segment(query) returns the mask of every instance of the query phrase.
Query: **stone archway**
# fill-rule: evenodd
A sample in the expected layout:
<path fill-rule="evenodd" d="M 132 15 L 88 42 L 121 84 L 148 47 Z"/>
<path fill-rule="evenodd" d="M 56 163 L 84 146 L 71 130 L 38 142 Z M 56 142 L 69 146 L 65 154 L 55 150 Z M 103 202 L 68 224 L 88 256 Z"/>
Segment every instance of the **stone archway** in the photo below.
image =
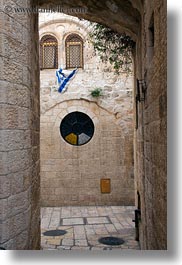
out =
<path fill-rule="evenodd" d="M 1 165 L 1 213 L 0 220 L 1 234 L 0 245 L 8 249 L 39 249 L 39 236 L 39 191 L 40 187 L 39 172 L 39 83 L 38 38 L 38 15 L 28 13 L 20 14 L 14 12 L 18 2 L 12 0 L 12 6 L 8 8 L 2 5 L 0 7 L 1 41 L 1 54 L 0 60 L 1 68 L 0 72 L 1 96 L 1 117 L 0 121 L 1 131 Z M 107 1 L 104 7 L 102 2 L 94 1 L 74 0 L 70 1 L 66 0 L 60 3 L 66 8 L 75 7 L 87 7 L 87 13 L 76 15 L 82 18 L 102 23 L 114 29 L 118 32 L 127 32 L 136 42 L 135 71 L 136 79 L 145 80 L 147 91 L 144 102 L 138 102 L 138 128 L 135 132 L 135 175 L 136 189 L 140 195 L 141 205 L 140 241 L 143 249 L 167 249 L 166 200 L 167 193 L 166 182 L 166 170 L 167 166 L 166 159 L 166 126 L 167 118 L 166 103 L 167 99 L 166 90 L 166 1 L 154 0 L 150 2 L 141 0 L 134 1 L 128 0 L 119 0 Z M 150 49 L 149 30 L 152 16 L 154 17 L 153 33 L 155 37 L 154 49 L 152 61 L 148 60 Z M 60 1 L 37 0 L 26 3 L 24 7 L 30 8 L 39 2 L 40 6 L 52 4 L 59 5 Z"/>
<path fill-rule="evenodd" d="M 103 6 L 103 2 L 93 1 L 83 1 L 85 0 L 77 1 L 66 1 L 68 0 L 62 1 L 56 0 L 52 1 L 48 0 L 39 0 L 38 2 L 40 7 L 51 7 L 55 8 L 57 7 L 61 8 L 70 9 L 71 14 L 69 15 L 74 15 L 80 18 L 104 24 L 121 33 L 125 32 L 129 35 L 136 41 L 140 33 L 141 25 L 141 14 L 143 7 L 142 1 L 138 0 L 134 2 L 129 0 L 115 1 L 107 1 Z M 78 12 L 75 14 L 71 12 L 71 8 L 75 9 L 80 7 L 81 8 L 85 8 L 86 12 Z"/>

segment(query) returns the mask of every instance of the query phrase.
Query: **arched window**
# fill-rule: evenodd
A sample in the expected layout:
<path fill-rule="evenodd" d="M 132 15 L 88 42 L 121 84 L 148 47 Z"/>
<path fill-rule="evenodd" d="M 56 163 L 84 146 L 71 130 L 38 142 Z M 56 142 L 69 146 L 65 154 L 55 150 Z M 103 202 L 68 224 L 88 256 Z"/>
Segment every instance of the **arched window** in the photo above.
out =
<path fill-rule="evenodd" d="M 47 36 L 43 36 L 40 42 L 40 68 L 43 69 L 57 69 L 58 67 L 58 44 L 57 40 L 54 36 L 50 35 L 45 35 Z"/>
<path fill-rule="evenodd" d="M 75 67 L 79 68 L 83 68 L 83 41 L 82 39 L 79 35 L 75 34 L 70 34 L 66 39 L 65 45 L 66 47 L 66 67 L 67 69 L 71 68 L 75 68 Z"/>

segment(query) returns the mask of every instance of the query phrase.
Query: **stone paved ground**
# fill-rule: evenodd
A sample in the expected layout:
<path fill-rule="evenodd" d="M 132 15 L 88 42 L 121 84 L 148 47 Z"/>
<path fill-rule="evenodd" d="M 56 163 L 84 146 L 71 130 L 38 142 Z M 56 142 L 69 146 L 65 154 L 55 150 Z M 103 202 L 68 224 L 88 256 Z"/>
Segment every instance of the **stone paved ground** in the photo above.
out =
<path fill-rule="evenodd" d="M 47 207 L 41 209 L 41 228 L 42 232 L 41 239 L 41 245 L 43 250 L 50 250 L 54 249 L 61 250 L 110 250 L 114 249 L 123 250 L 140 250 L 139 245 L 137 241 L 135 241 L 135 231 L 134 224 L 131 219 L 134 219 L 134 207 L 130 206 L 106 206 L 99 206 L 93 207 L 89 206 L 90 207 Z M 98 239 L 102 237 L 107 237 L 109 236 L 118 237 L 124 239 L 124 244 L 117 246 L 110 246 L 99 243 Z M 52 230 L 64 230 L 66 235 L 56 236 L 45 236 L 43 233 Z"/>

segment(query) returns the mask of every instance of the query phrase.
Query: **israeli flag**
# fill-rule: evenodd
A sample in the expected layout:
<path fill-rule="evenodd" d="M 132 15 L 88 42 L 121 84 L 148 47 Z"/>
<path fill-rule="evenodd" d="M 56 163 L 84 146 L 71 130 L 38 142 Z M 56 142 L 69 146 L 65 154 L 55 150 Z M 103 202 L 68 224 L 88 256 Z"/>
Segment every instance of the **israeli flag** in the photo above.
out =
<path fill-rule="evenodd" d="M 65 73 L 64 74 L 62 68 L 61 68 L 57 70 L 56 73 L 57 81 L 59 86 L 58 91 L 60 93 L 66 90 L 66 88 L 69 82 L 73 77 L 76 73 L 78 69 L 76 67 L 67 77 Z"/>

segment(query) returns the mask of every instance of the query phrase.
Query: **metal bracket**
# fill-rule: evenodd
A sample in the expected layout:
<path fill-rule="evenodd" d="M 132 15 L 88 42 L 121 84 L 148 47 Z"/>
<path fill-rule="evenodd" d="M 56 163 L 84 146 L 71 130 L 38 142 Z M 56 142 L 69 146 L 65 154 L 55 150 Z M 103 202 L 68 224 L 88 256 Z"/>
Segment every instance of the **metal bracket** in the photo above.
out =
<path fill-rule="evenodd" d="M 135 240 L 136 239 L 138 242 L 139 240 L 139 223 L 141 220 L 141 210 L 140 209 L 136 209 L 135 212 L 135 219 L 131 221 L 135 222 L 136 234 Z"/>
<path fill-rule="evenodd" d="M 146 82 L 143 78 L 142 80 L 137 79 L 137 85 L 136 96 L 136 100 L 140 102 L 144 101 L 145 99 L 145 94 L 147 89 Z"/>

